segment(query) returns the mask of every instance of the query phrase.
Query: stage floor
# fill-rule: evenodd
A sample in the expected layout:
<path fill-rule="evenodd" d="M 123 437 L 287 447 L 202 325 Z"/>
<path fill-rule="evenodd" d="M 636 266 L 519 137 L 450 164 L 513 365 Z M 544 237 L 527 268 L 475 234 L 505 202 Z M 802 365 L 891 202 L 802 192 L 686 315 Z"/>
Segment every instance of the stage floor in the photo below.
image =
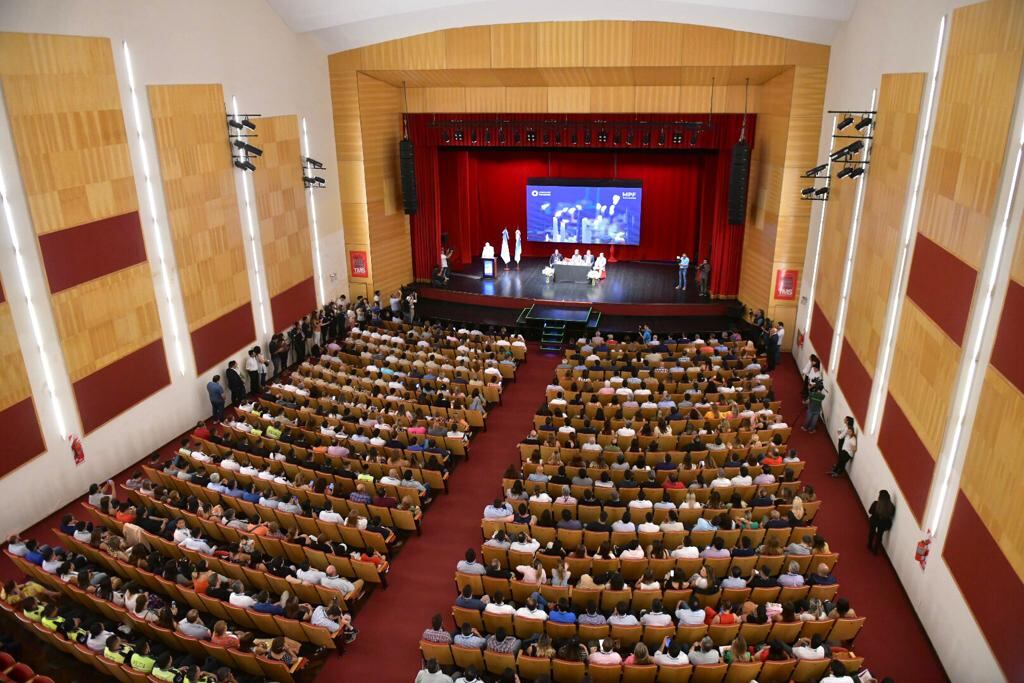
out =
<path fill-rule="evenodd" d="M 559 302 L 623 304 L 715 304 L 710 298 L 698 296 L 695 281 L 689 282 L 687 290 L 674 290 L 679 272 L 673 263 L 621 262 L 608 264 L 606 280 L 595 286 L 586 283 L 564 282 L 546 283 L 541 270 L 547 265 L 547 259 L 524 259 L 519 270 L 504 271 L 499 259 L 497 275 L 494 279 L 481 278 L 482 267 L 479 260 L 452 273 L 446 290 L 489 296 Z"/>

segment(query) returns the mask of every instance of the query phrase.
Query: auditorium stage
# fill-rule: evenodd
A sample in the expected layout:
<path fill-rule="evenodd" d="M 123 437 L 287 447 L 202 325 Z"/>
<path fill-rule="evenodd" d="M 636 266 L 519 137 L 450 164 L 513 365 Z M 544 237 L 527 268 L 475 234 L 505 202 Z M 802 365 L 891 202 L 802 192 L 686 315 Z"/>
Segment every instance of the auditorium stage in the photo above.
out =
<path fill-rule="evenodd" d="M 592 308 L 602 314 L 602 328 L 632 330 L 640 323 L 650 324 L 655 330 L 675 331 L 684 325 L 711 329 L 737 323 L 740 307 L 735 300 L 716 300 L 698 296 L 695 282 L 689 281 L 687 291 L 676 290 L 677 267 L 672 263 L 644 262 L 620 262 L 609 264 L 606 279 L 596 286 L 572 282 L 546 282 L 541 270 L 547 265 L 547 259 L 524 259 L 519 270 L 503 271 L 500 261 L 495 279 L 481 278 L 482 267 L 479 260 L 452 272 L 447 287 L 435 287 L 424 284 L 417 285 L 420 302 L 417 313 L 421 317 L 450 318 L 468 317 L 475 321 L 506 325 L 513 324 L 521 310 L 537 304 L 556 303 L 566 307 Z"/>

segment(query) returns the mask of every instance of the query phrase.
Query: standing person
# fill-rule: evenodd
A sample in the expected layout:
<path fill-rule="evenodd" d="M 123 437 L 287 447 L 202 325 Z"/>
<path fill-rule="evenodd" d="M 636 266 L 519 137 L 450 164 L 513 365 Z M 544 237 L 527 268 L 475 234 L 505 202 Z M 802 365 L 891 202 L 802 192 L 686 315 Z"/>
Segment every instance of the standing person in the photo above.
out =
<path fill-rule="evenodd" d="M 687 282 L 687 272 L 691 261 L 685 252 L 681 256 L 677 256 L 678 272 L 678 278 L 676 290 L 686 290 Z"/>
<path fill-rule="evenodd" d="M 521 230 L 517 227 L 515 234 L 515 239 L 514 260 L 516 264 L 516 270 L 519 271 L 522 252 L 522 239 Z"/>
<path fill-rule="evenodd" d="M 390 297 L 389 302 L 392 315 L 392 318 L 397 320 L 401 318 L 402 306 L 402 293 L 400 290 L 396 290 Z"/>
<path fill-rule="evenodd" d="M 838 432 L 839 439 L 838 448 L 839 449 L 837 462 L 830 474 L 834 479 L 840 476 L 845 472 L 846 465 L 855 457 L 857 449 L 857 438 L 855 422 L 853 416 L 848 416 L 844 418 L 844 425 Z"/>
<path fill-rule="evenodd" d="M 820 358 L 815 354 L 811 354 L 808 362 L 803 371 L 803 383 L 802 394 L 803 402 L 806 404 L 810 386 L 817 380 L 822 379 L 821 364 Z"/>
<path fill-rule="evenodd" d="M 220 375 L 214 375 L 212 379 L 207 385 L 208 396 L 212 407 L 213 419 L 218 422 L 223 419 L 225 406 L 224 390 L 220 383 Z"/>
<path fill-rule="evenodd" d="M 869 527 L 868 548 L 873 554 L 877 554 L 882 542 L 883 534 L 892 527 L 895 512 L 895 508 L 888 491 L 883 489 L 879 491 L 878 498 L 869 506 Z"/>
<path fill-rule="evenodd" d="M 259 378 L 260 385 L 261 387 L 267 384 L 267 370 L 270 365 L 265 357 L 262 353 L 261 347 L 257 346 L 253 348 L 258 366 Z"/>
<path fill-rule="evenodd" d="M 255 350 L 254 348 L 249 350 L 245 363 L 245 368 L 249 382 L 249 389 L 252 394 L 260 388 L 260 382 L 259 378 L 260 374 L 260 366 L 257 359 Z"/>
<path fill-rule="evenodd" d="M 508 271 L 511 259 L 509 243 L 509 232 L 506 227 L 502 231 L 502 235 L 501 258 L 504 263 L 504 270 Z"/>
<path fill-rule="evenodd" d="M 300 364 L 305 361 L 306 349 L 305 337 L 302 328 L 301 324 L 295 324 L 289 332 L 289 339 L 290 345 L 295 353 L 295 361 Z"/>
<path fill-rule="evenodd" d="M 449 249 L 442 248 L 440 255 L 440 277 L 443 283 L 447 283 L 449 275 L 449 260 L 455 249 L 447 248 Z"/>
<path fill-rule="evenodd" d="M 241 376 L 237 368 L 237 361 L 231 360 L 225 373 L 228 386 L 231 396 L 232 403 L 236 405 L 240 403 L 247 393 Z"/>
<path fill-rule="evenodd" d="M 408 321 L 411 324 L 415 319 L 415 309 L 418 298 L 416 291 L 411 291 L 406 297 Z"/>
<path fill-rule="evenodd" d="M 775 369 L 779 356 L 779 348 L 780 344 L 778 327 L 772 326 L 769 331 L 766 350 L 767 360 L 767 368 L 770 372 Z"/>
<path fill-rule="evenodd" d="M 813 381 L 809 389 L 807 407 L 807 417 L 805 423 L 801 428 L 810 433 L 815 433 L 817 423 L 821 415 L 823 402 L 825 398 L 825 391 L 823 381 L 820 379 Z"/>
<path fill-rule="evenodd" d="M 711 267 L 707 259 L 704 259 L 698 269 L 698 280 L 699 294 L 702 296 L 708 296 L 709 291 Z"/>

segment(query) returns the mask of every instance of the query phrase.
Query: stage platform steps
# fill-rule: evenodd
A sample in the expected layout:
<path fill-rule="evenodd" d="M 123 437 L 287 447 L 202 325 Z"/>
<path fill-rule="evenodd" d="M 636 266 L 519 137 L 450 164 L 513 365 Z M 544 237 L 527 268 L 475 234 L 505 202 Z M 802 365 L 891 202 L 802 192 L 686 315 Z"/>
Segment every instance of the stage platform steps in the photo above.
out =
<path fill-rule="evenodd" d="M 602 314 L 592 308 L 568 307 L 540 304 L 536 304 L 522 309 L 516 324 L 521 326 L 540 331 L 540 345 L 542 350 L 551 351 L 561 351 L 564 347 L 566 336 L 597 330 Z"/>

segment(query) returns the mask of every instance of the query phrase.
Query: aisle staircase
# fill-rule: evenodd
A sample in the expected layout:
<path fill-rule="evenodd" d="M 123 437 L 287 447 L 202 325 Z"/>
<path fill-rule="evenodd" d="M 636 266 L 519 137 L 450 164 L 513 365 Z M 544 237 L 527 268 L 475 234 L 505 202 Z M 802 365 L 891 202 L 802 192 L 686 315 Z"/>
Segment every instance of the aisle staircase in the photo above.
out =
<path fill-rule="evenodd" d="M 540 343 L 540 348 L 545 351 L 562 351 L 564 344 L 564 340 L 566 329 L 566 322 L 546 320 L 543 324 Z"/>

